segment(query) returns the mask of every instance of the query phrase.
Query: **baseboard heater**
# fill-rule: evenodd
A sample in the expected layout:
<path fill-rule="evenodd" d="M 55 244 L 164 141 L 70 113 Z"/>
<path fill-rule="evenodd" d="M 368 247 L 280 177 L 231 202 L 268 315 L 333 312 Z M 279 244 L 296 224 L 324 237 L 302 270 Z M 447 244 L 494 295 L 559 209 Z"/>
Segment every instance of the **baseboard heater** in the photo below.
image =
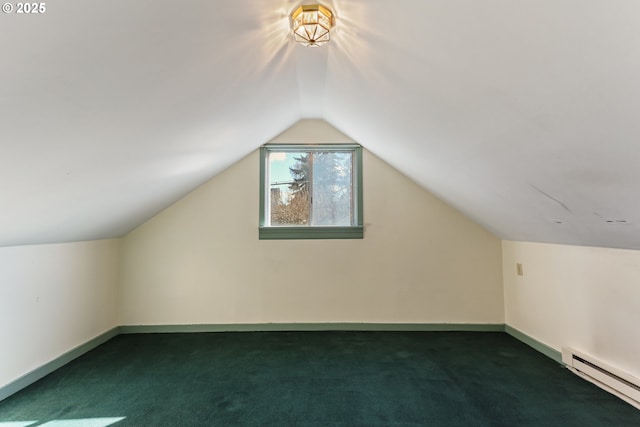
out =
<path fill-rule="evenodd" d="M 617 396 L 639 409 L 640 409 L 640 379 L 612 367 L 590 356 L 570 348 L 563 348 L 562 353 L 562 360 L 571 371 L 593 383 L 603 389 Z"/>

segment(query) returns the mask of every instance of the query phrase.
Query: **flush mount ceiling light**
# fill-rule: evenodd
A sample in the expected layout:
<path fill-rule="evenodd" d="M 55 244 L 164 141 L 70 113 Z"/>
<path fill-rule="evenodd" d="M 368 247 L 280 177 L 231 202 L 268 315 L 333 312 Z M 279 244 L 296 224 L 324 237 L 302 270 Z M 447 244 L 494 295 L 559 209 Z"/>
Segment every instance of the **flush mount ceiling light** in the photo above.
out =
<path fill-rule="evenodd" d="M 327 8 L 318 4 L 312 4 L 310 5 L 302 5 L 293 12 L 291 16 L 291 23 L 295 41 L 305 46 L 316 47 L 320 46 L 330 40 L 330 32 L 333 22 L 333 13 Z"/>

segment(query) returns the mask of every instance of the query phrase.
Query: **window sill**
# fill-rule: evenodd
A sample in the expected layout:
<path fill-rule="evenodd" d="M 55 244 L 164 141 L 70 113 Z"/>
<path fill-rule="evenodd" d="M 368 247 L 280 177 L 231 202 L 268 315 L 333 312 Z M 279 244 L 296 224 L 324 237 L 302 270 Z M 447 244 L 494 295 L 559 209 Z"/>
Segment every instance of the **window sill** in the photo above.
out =
<path fill-rule="evenodd" d="M 363 235 L 364 227 L 360 226 L 346 227 L 289 227 L 284 226 L 280 227 L 259 227 L 259 240 L 281 240 L 304 239 L 363 239 Z"/>

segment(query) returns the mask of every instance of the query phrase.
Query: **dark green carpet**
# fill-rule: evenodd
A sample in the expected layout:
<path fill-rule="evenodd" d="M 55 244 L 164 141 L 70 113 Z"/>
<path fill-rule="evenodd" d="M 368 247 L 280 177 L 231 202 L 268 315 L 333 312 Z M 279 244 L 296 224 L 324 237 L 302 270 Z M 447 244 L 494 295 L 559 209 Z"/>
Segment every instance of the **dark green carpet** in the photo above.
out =
<path fill-rule="evenodd" d="M 0 422 L 37 420 L 39 425 L 56 420 L 126 417 L 112 426 L 510 426 L 640 426 L 640 411 L 579 378 L 549 359 L 504 333 L 396 332 L 262 332 L 252 333 L 151 334 L 118 336 L 31 386 L 0 403 Z"/>

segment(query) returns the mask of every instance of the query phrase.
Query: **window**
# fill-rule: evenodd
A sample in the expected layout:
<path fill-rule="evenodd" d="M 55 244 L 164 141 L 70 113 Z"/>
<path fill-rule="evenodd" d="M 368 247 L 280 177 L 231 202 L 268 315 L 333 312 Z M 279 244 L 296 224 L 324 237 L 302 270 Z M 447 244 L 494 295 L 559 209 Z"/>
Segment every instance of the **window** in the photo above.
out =
<path fill-rule="evenodd" d="M 358 239 L 363 237 L 362 192 L 362 153 L 360 145 L 344 145 L 266 145 L 260 148 L 260 172 L 261 176 L 260 193 L 260 218 L 259 239 Z"/>

